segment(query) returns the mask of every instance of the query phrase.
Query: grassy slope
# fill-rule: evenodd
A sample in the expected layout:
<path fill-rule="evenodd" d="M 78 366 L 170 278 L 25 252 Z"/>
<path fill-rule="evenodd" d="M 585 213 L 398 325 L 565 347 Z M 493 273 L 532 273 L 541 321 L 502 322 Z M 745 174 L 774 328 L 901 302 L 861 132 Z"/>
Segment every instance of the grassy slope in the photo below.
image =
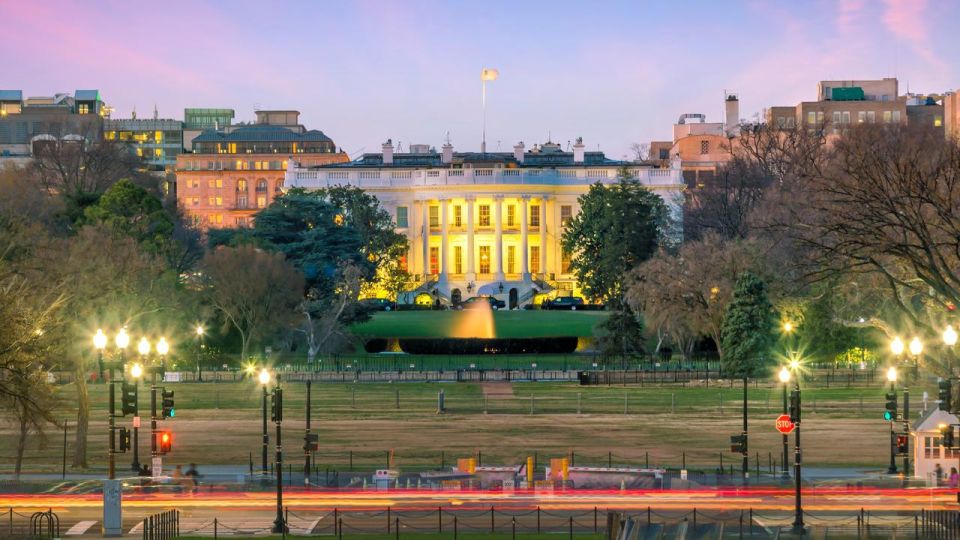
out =
<path fill-rule="evenodd" d="M 498 311 L 492 313 L 495 329 L 496 337 L 511 338 L 531 337 L 592 336 L 594 326 L 609 314 L 604 312 L 532 311 Z M 453 328 L 469 317 L 477 315 L 468 311 L 415 311 L 411 312 L 377 312 L 371 321 L 356 325 L 351 329 L 355 334 L 373 337 L 420 338 L 434 338 L 450 336 L 453 332 Z"/>

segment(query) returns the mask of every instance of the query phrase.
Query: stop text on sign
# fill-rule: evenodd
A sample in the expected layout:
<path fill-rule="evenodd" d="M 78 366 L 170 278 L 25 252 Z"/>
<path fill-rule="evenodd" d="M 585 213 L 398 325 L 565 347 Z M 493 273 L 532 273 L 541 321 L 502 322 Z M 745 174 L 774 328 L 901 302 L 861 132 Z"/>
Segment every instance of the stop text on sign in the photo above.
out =
<path fill-rule="evenodd" d="M 791 420 L 789 415 L 784 414 L 777 417 L 776 422 L 776 428 L 780 433 L 784 434 L 788 434 L 792 432 L 795 428 L 795 424 Z"/>

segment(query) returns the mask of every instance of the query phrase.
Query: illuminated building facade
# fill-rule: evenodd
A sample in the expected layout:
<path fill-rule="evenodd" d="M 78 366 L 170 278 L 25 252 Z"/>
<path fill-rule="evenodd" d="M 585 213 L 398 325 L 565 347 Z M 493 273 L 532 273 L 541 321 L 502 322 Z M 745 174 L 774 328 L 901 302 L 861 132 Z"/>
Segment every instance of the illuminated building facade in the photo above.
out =
<path fill-rule="evenodd" d="M 308 166 L 345 162 L 349 160 L 346 154 L 338 150 L 333 141 L 319 130 L 308 130 L 296 123 L 299 113 L 284 110 L 282 115 L 276 115 L 274 111 L 257 111 L 258 122 L 205 130 L 192 140 L 192 152 L 181 153 L 176 160 L 176 192 L 179 205 L 202 229 L 251 226 L 256 212 L 270 204 L 283 188 L 288 161 L 293 158 Z"/>
<path fill-rule="evenodd" d="M 414 280 L 400 296 L 399 302 L 419 302 L 425 298 L 451 305 L 476 295 L 491 295 L 503 300 L 509 309 L 531 303 L 543 293 L 572 294 L 576 281 L 570 267 L 570 255 L 561 248 L 562 229 L 579 211 L 578 199 L 596 182 L 615 183 L 618 170 L 625 164 L 639 182 L 661 196 L 674 212 L 681 212 L 678 203 L 683 188 L 680 167 L 659 169 L 607 159 L 602 152 L 587 152 L 579 139 L 570 153 L 551 141 L 526 152 L 523 142 L 514 147 L 514 153 L 455 153 L 448 142 L 439 153 L 421 145 L 412 145 L 416 152 L 395 153 L 391 140 L 384 144 L 381 153 L 369 153 L 349 163 L 312 166 L 295 157 L 286 173 L 285 186 L 315 189 L 341 185 L 356 186 L 376 196 L 392 215 L 398 231 L 406 235 L 410 247 L 405 263 Z"/>

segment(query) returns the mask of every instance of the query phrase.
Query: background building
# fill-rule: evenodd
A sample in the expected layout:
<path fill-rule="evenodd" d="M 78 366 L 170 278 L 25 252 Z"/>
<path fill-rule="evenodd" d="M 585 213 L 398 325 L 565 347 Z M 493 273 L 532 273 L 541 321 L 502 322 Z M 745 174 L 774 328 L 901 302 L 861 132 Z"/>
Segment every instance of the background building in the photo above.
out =
<path fill-rule="evenodd" d="M 222 130 L 232 125 L 235 114 L 234 109 L 200 108 L 185 108 L 184 113 L 183 130 L 184 150 L 188 151 L 192 151 L 192 140 L 199 135 L 205 130 Z"/>
<path fill-rule="evenodd" d="M 180 154 L 176 161 L 176 191 L 178 203 L 203 228 L 250 226 L 256 212 L 270 204 L 283 186 L 289 159 L 296 159 L 305 166 L 345 162 L 349 160 L 346 154 L 338 150 L 333 141 L 320 131 L 306 129 L 297 123 L 299 113 L 295 111 L 257 111 L 257 123 L 236 125 L 204 130 L 192 140 L 192 151 Z M 206 116 L 217 122 L 226 116 L 225 110 L 214 110 L 222 112 Z"/>
<path fill-rule="evenodd" d="M 129 145 L 133 153 L 142 158 L 147 169 L 154 171 L 163 171 L 172 170 L 176 162 L 176 156 L 183 151 L 183 122 L 171 119 L 159 119 L 155 109 L 154 119 L 137 119 L 135 115 L 129 119 L 105 119 L 103 127 L 103 136 L 105 140 L 119 142 Z"/>
<path fill-rule="evenodd" d="M 102 100 L 98 90 L 76 90 L 72 96 L 63 93 L 48 97 L 30 97 L 23 99 L 21 90 L 0 90 L 0 161 L 29 161 L 35 152 L 37 145 L 56 143 L 65 140 L 99 140 L 101 136 L 103 119 L 109 117 L 110 110 Z"/>
<path fill-rule="evenodd" d="M 338 185 L 354 185 L 376 196 L 393 216 L 398 230 L 408 237 L 410 248 L 405 263 L 415 280 L 400 297 L 400 302 L 439 301 L 454 304 L 481 293 L 502 299 L 510 309 L 532 302 L 538 294 L 559 290 L 572 295 L 577 284 L 570 270 L 570 254 L 562 251 L 560 241 L 564 226 L 579 212 L 578 197 L 586 193 L 593 182 L 615 183 L 619 167 L 627 165 L 638 181 L 660 195 L 676 213 L 680 212 L 682 181 L 678 160 L 672 168 L 660 169 L 607 159 L 602 152 L 587 152 L 579 139 L 570 152 L 563 151 L 557 143 L 548 142 L 527 151 L 522 142 L 516 145 L 513 153 L 455 153 L 451 144 L 444 144 L 441 152 L 429 151 L 427 145 L 410 145 L 418 152 L 398 153 L 389 139 L 378 153 L 367 153 L 354 162 L 313 166 L 296 157 L 288 165 L 285 186 L 315 189 Z"/>

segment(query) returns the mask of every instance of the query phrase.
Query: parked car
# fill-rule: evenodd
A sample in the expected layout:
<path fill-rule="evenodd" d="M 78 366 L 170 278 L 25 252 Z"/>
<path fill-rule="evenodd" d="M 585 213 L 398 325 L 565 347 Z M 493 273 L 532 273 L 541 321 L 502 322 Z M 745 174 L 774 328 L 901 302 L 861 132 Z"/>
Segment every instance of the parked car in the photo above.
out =
<path fill-rule="evenodd" d="M 371 311 L 392 311 L 396 310 L 396 303 L 388 299 L 380 298 L 366 298 L 361 300 L 360 299 L 360 304 Z"/>
<path fill-rule="evenodd" d="M 484 305 L 489 306 L 491 310 L 506 309 L 506 302 L 491 296 L 482 295 L 469 298 L 460 304 L 459 309 L 475 309 Z"/>
<path fill-rule="evenodd" d="M 542 309 L 553 310 L 568 310 L 575 311 L 583 307 L 585 303 L 583 298 L 574 296 L 565 296 L 552 299 L 553 300 L 544 301 L 541 307 Z"/>

